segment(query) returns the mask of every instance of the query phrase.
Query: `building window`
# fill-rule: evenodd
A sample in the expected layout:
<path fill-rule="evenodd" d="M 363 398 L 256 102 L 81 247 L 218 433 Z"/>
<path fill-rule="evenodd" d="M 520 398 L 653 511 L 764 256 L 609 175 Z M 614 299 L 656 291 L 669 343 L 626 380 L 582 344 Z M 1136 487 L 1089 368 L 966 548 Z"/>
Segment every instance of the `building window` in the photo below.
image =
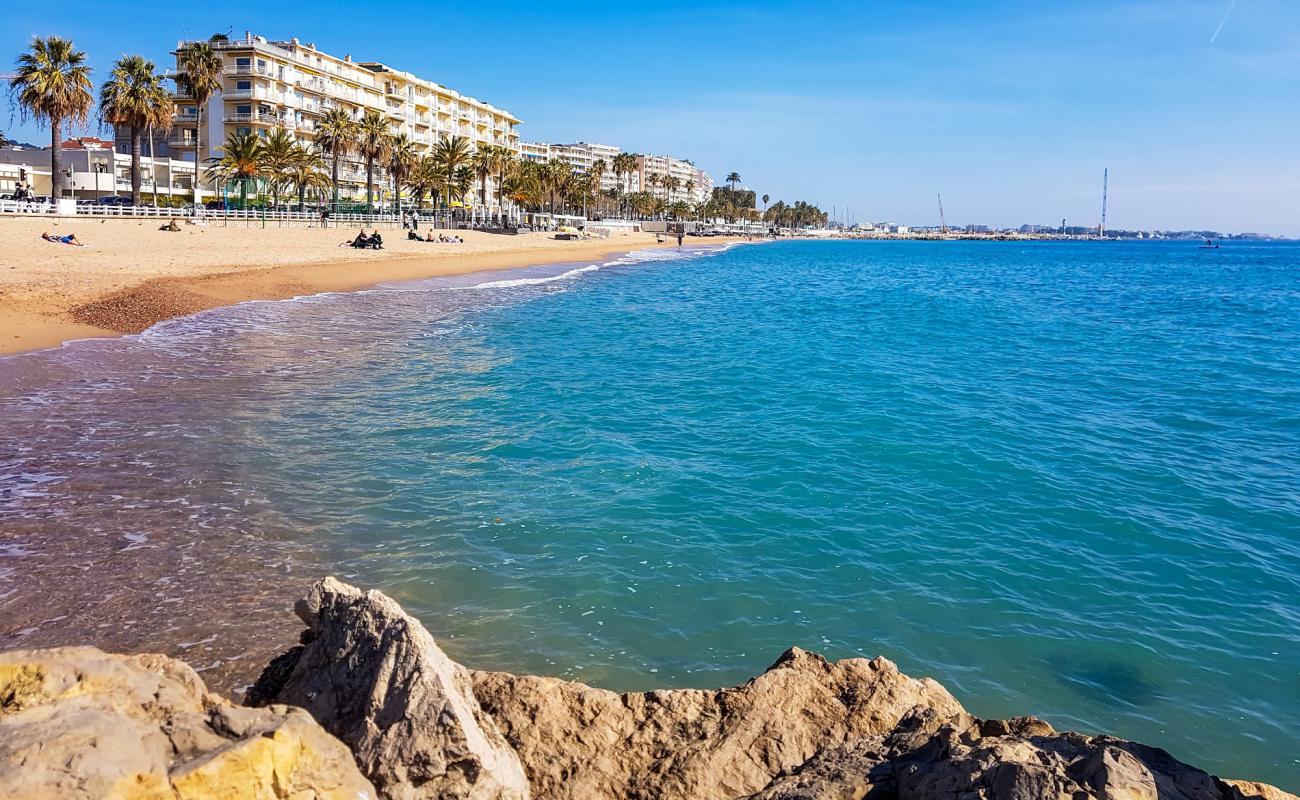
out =
<path fill-rule="evenodd" d="M 250 91 L 252 86 L 251 81 L 245 81 L 237 81 L 236 86 L 236 91 Z"/>

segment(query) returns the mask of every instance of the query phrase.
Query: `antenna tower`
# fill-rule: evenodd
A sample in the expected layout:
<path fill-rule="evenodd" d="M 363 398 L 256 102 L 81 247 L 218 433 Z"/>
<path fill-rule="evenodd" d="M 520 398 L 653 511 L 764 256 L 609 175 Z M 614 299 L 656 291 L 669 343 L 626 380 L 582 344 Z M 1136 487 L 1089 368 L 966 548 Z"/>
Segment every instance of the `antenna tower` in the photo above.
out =
<path fill-rule="evenodd" d="M 938 196 L 938 204 L 941 221 L 941 233 L 945 235 L 949 232 L 947 227 L 942 204 L 942 198 L 940 193 Z"/>
<path fill-rule="evenodd" d="M 1099 234 L 1101 238 L 1105 237 L 1106 218 L 1107 214 L 1108 186 L 1108 168 L 1105 167 L 1103 181 L 1103 198 L 1101 218 L 1101 222 L 1099 230 Z"/>

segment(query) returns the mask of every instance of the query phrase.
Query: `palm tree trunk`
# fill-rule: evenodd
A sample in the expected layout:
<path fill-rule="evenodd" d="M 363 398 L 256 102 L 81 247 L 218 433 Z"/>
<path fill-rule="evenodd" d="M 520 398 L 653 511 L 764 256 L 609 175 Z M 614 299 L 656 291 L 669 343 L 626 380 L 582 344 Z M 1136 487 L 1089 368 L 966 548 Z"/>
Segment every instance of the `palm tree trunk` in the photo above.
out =
<path fill-rule="evenodd" d="M 367 208 L 368 212 L 373 213 L 373 173 L 374 161 L 373 156 L 368 155 L 366 160 L 367 182 Z"/>
<path fill-rule="evenodd" d="M 299 199 L 298 208 L 299 212 L 305 212 L 305 199 L 306 187 L 304 182 L 303 184 L 299 184 L 298 191 L 298 201 Z"/>
<path fill-rule="evenodd" d="M 60 147 L 61 128 L 62 118 L 51 118 L 51 177 L 52 181 L 51 192 L 51 199 L 56 203 L 61 197 L 66 184 L 62 169 L 62 161 Z"/>
<path fill-rule="evenodd" d="M 197 209 L 200 205 L 200 177 L 202 146 L 202 104 L 196 96 L 196 120 L 195 143 L 195 172 L 193 178 L 193 203 Z"/>
<path fill-rule="evenodd" d="M 131 127 L 131 200 L 132 206 L 139 206 L 141 202 L 141 186 L 142 182 L 141 167 L 142 133 L 138 127 Z"/>
<path fill-rule="evenodd" d="M 339 179 L 338 175 L 339 167 L 339 152 L 334 151 L 332 161 L 332 186 L 334 210 L 337 211 L 337 207 L 339 200 Z"/>

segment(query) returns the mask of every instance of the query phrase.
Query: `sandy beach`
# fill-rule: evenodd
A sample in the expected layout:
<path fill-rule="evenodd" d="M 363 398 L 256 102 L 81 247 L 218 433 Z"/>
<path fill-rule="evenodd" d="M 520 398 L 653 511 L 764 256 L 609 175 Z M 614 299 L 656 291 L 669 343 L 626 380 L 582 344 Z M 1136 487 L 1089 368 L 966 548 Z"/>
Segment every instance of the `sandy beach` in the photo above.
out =
<path fill-rule="evenodd" d="M 595 260 L 612 253 L 657 246 L 654 234 L 626 234 L 602 240 L 558 241 L 541 232 L 510 236 L 461 230 L 462 245 L 410 242 L 402 229 L 384 229 L 385 250 L 360 251 L 338 245 L 356 235 L 356 227 L 306 228 L 214 223 L 207 227 L 183 225 L 181 233 L 158 231 L 162 220 L 32 219 L 0 219 L 0 229 L 7 251 L 0 270 L 0 355 L 53 347 L 72 339 L 140 332 L 159 321 L 252 299 L 280 299 L 319 292 L 356 290 L 379 283 L 568 261 Z M 45 231 L 61 235 L 75 233 L 86 248 L 50 243 L 40 237 Z M 723 239 L 695 240 L 722 243 Z"/>

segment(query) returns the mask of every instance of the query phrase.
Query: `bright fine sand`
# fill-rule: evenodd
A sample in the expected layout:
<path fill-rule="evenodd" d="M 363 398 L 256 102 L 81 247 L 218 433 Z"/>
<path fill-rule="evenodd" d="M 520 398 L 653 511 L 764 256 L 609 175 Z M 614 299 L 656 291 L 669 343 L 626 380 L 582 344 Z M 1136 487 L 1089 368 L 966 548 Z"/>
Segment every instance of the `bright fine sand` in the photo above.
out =
<path fill-rule="evenodd" d="M 180 233 L 157 230 L 166 220 L 0 219 L 0 235 L 4 254 L 0 261 L 0 355 L 56 346 L 70 339 L 133 333 L 170 318 L 251 299 L 280 299 L 319 292 L 356 290 L 378 283 L 570 261 L 596 260 L 610 253 L 656 246 L 654 234 L 620 234 L 604 240 L 558 241 L 541 232 L 507 236 L 475 231 L 456 231 L 465 241 L 462 245 L 409 242 L 403 229 L 384 229 L 385 250 L 361 251 L 338 246 L 356 235 L 357 227 L 306 228 L 214 223 L 209 227 L 183 225 Z M 61 235 L 74 232 L 85 247 L 48 243 L 40 237 L 43 231 Z"/>

